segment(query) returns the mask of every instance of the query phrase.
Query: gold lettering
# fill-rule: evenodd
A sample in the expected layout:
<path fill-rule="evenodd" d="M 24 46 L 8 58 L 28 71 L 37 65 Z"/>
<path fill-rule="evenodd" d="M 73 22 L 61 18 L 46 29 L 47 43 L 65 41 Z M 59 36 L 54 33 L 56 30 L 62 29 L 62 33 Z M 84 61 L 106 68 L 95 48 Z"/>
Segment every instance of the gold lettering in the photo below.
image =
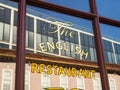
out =
<path fill-rule="evenodd" d="M 58 26 L 60 25 L 56 26 L 55 25 L 54 29 L 57 28 L 56 30 L 52 32 L 48 32 L 48 33 L 52 33 L 53 34 L 58 32 L 62 27 L 63 26 Z M 52 28 L 52 24 L 50 24 L 51 29 Z"/>
<path fill-rule="evenodd" d="M 47 45 L 50 51 L 51 47 L 53 49 L 55 49 L 54 43 L 53 42 L 51 43 L 47 42 Z"/>
<path fill-rule="evenodd" d="M 56 45 L 57 48 L 59 49 L 63 49 L 60 42 L 57 42 Z"/>
<path fill-rule="evenodd" d="M 75 77 L 77 73 L 77 72 L 76 68 L 72 68 L 72 76 Z"/>
<path fill-rule="evenodd" d="M 40 73 L 40 74 L 44 72 L 45 72 L 50 75 L 50 74 L 54 73 L 54 75 L 61 75 L 61 74 L 65 75 L 69 77 L 71 76 L 76 77 L 76 76 L 81 77 L 81 76 L 85 78 L 95 78 L 95 70 L 89 70 L 83 69 L 85 70 L 81 69 L 77 70 L 77 69 L 73 67 L 72 68 L 68 67 L 70 68 L 65 67 L 65 68 L 61 66 L 60 67 L 58 66 L 54 66 L 52 67 L 51 65 L 47 65 L 43 64 L 32 63 L 31 66 L 31 72 L 33 73 L 37 72 L 35 73 Z"/>
<path fill-rule="evenodd" d="M 74 24 L 70 22 L 65 22 L 65 23 L 57 21 L 56 19 L 52 17 L 49 17 L 45 19 L 48 20 L 52 21 L 54 22 L 50 24 L 50 28 L 53 29 L 57 29 L 53 31 L 48 31 L 48 33 L 54 33 L 52 34 L 59 32 L 57 31 L 62 30 L 60 33 L 60 35 L 61 35 L 65 34 L 63 35 L 73 37 L 74 33 L 73 31 L 68 32 L 70 31 L 65 29 L 67 28 L 65 27 L 73 26 Z"/>
<path fill-rule="evenodd" d="M 76 47 L 75 49 L 75 53 L 78 54 L 80 54 L 80 47 Z"/>
<path fill-rule="evenodd" d="M 82 49 L 81 55 L 83 56 L 84 54 L 85 58 L 86 60 L 88 56 L 88 52 L 86 52 L 83 50 Z"/>
<path fill-rule="evenodd" d="M 64 50 L 69 51 L 69 49 L 67 47 L 67 43 L 64 43 Z"/>
<path fill-rule="evenodd" d="M 70 37 L 73 37 L 74 33 L 72 30 L 70 33 Z"/>
<path fill-rule="evenodd" d="M 71 47 L 71 51 L 74 51 L 74 45 L 72 43 Z"/>
<path fill-rule="evenodd" d="M 89 70 L 85 70 L 85 77 L 87 78 L 91 78 L 91 74 Z"/>
<path fill-rule="evenodd" d="M 53 66 L 54 70 L 54 74 L 57 75 L 57 70 L 58 66 Z"/>
<path fill-rule="evenodd" d="M 79 71 L 79 75 L 77 76 L 81 76 L 85 77 L 84 70 L 80 69 Z"/>
<path fill-rule="evenodd" d="M 69 76 L 67 77 L 71 76 L 71 72 L 70 68 L 65 68 L 66 74 L 66 76 Z"/>
<path fill-rule="evenodd" d="M 45 48 L 45 44 L 44 43 L 40 43 L 39 45 L 42 52 L 46 52 L 48 50 Z"/>
<path fill-rule="evenodd" d="M 46 67 L 47 71 L 47 74 L 52 74 L 52 69 L 51 65 L 47 65 Z"/>
<path fill-rule="evenodd" d="M 39 73 L 38 64 L 34 63 L 32 63 L 31 70 L 32 74 L 33 73 L 36 71 L 38 73 Z"/>
<path fill-rule="evenodd" d="M 58 75 L 63 74 L 64 74 L 64 69 L 61 65 L 59 68 Z"/>
<path fill-rule="evenodd" d="M 95 78 L 95 70 L 91 70 L 91 74 L 92 78 Z"/>
<path fill-rule="evenodd" d="M 45 64 L 40 64 L 40 68 L 39 71 L 40 73 L 44 72 L 45 66 Z"/>
<path fill-rule="evenodd" d="M 64 30 L 66 29 L 64 27 L 62 31 L 61 30 L 61 35 L 65 34 L 63 35 L 68 36 L 68 30 Z"/>

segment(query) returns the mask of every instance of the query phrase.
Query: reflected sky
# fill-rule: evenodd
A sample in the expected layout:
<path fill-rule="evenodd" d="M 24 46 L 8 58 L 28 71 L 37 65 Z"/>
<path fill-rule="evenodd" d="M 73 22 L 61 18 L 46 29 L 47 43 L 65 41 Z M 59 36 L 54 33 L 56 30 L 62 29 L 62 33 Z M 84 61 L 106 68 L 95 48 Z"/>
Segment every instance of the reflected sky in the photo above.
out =
<path fill-rule="evenodd" d="M 104 16 L 110 18 L 115 19 L 120 21 L 120 0 L 96 0 L 97 4 L 98 11 L 99 15 Z"/>
<path fill-rule="evenodd" d="M 72 22 L 74 24 L 75 28 L 77 28 L 78 30 L 78 28 L 83 30 L 87 32 L 93 33 L 92 21 L 86 19 L 74 17 L 69 15 L 64 14 L 52 11 L 43 9 L 42 8 L 38 8 L 33 6 L 27 5 L 27 12 L 31 14 L 34 14 L 35 16 L 35 14 L 40 17 L 46 18 L 49 17 L 53 17 L 57 19 L 58 21 L 65 22 Z"/>
<path fill-rule="evenodd" d="M 119 41 L 120 43 L 120 28 L 118 27 L 116 27 L 104 24 L 100 24 L 100 27 L 102 35 L 103 36 L 110 39 L 117 41 Z"/>
<path fill-rule="evenodd" d="M 0 0 L 0 3 L 2 3 L 13 7 L 18 8 L 18 4 L 15 2 L 7 0 Z"/>
<path fill-rule="evenodd" d="M 86 12 L 90 12 L 89 1 L 90 0 L 46 0 L 44 1 L 48 2 L 60 5 L 74 9 L 79 10 L 85 11 Z"/>

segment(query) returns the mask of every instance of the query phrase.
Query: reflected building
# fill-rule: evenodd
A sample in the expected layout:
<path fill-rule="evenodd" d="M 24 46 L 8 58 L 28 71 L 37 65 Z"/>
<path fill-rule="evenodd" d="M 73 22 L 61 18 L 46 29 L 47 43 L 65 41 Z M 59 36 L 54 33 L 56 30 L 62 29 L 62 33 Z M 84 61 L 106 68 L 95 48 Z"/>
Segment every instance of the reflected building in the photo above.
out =
<path fill-rule="evenodd" d="M 30 9 L 27 11 L 26 18 L 26 53 L 25 76 L 25 90 L 101 90 L 101 83 L 100 79 L 99 68 L 97 64 L 97 59 L 95 42 L 94 38 L 94 34 L 90 32 L 88 32 L 79 27 L 74 27 L 73 23 L 60 20 L 50 16 L 41 13 L 38 15 L 36 14 L 40 13 L 34 10 Z M 16 7 L 12 5 L 6 4 L 1 1 L 0 4 L 0 89 L 3 90 L 14 90 L 15 86 L 15 57 L 17 34 L 17 19 L 18 11 Z M 120 89 L 119 85 L 120 79 L 120 42 L 115 40 L 110 39 L 102 36 L 102 40 L 105 58 L 107 64 L 106 64 L 108 72 L 110 90 L 118 90 Z"/>

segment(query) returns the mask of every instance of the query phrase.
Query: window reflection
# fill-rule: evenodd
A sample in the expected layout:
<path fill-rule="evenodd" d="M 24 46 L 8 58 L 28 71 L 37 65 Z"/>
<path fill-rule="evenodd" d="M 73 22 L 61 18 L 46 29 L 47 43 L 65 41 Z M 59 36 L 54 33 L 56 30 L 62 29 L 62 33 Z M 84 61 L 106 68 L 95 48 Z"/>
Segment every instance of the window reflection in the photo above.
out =
<path fill-rule="evenodd" d="M 14 20 L 13 33 L 13 37 L 14 35 L 12 43 L 16 44 L 17 32 L 17 15 L 18 15 L 17 11 L 14 11 Z"/>
<path fill-rule="evenodd" d="M 115 59 L 113 51 L 112 43 L 108 41 L 104 40 L 103 39 L 103 44 L 104 50 L 105 58 L 108 63 L 115 63 Z"/>
<path fill-rule="evenodd" d="M 34 48 L 34 19 L 31 17 L 27 16 L 26 19 L 26 47 L 30 48 Z"/>
<path fill-rule="evenodd" d="M 2 75 L 2 80 L 3 78 L 2 83 L 2 90 L 11 90 L 12 88 L 12 78 L 13 74 L 12 73 L 12 69 L 3 69 L 2 72 L 3 72 Z"/>
<path fill-rule="evenodd" d="M 50 75 L 49 75 L 45 73 L 44 73 L 42 74 L 41 75 L 41 86 L 42 86 L 41 90 L 44 90 L 44 88 L 50 87 Z"/>
<path fill-rule="evenodd" d="M 103 39 L 103 43 L 104 51 L 105 58 L 107 63 L 115 63 L 120 64 L 120 56 L 119 58 L 120 53 L 118 51 L 120 47 L 119 48 L 120 42 L 120 34 L 119 36 L 120 30 L 119 32 L 120 28 L 118 27 L 112 26 L 105 24 L 100 24 L 101 31 Z"/>
<path fill-rule="evenodd" d="M 94 37 L 93 36 L 81 33 L 80 32 L 80 37 L 82 50 L 86 50 L 84 51 L 88 52 L 88 56 L 87 60 L 96 61 L 97 60 L 96 55 L 96 51 L 95 46 Z M 83 59 L 85 58 L 83 57 L 82 57 Z"/>
<path fill-rule="evenodd" d="M 115 53 L 117 64 L 120 64 L 120 44 L 114 43 Z"/>
<path fill-rule="evenodd" d="M 10 22 L 11 14 L 11 10 L 7 8 L 0 6 L 0 40 L 2 41 L 9 42 L 10 36 Z"/>

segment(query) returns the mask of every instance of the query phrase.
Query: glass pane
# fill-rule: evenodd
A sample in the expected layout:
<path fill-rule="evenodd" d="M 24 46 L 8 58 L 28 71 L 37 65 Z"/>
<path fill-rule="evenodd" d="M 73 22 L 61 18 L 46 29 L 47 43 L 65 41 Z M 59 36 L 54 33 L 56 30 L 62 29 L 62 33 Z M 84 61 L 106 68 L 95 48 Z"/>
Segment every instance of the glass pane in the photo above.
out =
<path fill-rule="evenodd" d="M 66 1 L 68 0 L 46 0 L 44 1 L 56 4 L 70 8 L 83 11 L 88 12 L 90 12 L 89 0 L 75 0 L 77 1 L 72 0 Z"/>
<path fill-rule="evenodd" d="M 33 17 L 27 16 L 26 19 L 26 48 L 34 48 L 34 21 Z"/>
<path fill-rule="evenodd" d="M 16 35 L 13 35 L 13 29 L 14 15 L 15 9 L 17 9 L 17 3 L 11 2 L 13 1 L 0 0 L 0 90 L 15 90 L 15 76 L 16 64 L 15 59 L 16 55 L 14 53 L 16 52 L 10 49 L 12 49 L 12 41 L 13 37 L 12 39 L 13 36 L 16 37 Z M 16 6 L 16 8 L 12 7 L 12 6 Z"/>
<path fill-rule="evenodd" d="M 98 11 L 99 15 L 104 16 L 108 18 L 119 20 L 120 20 L 120 16 L 119 7 L 120 3 L 119 5 L 120 1 L 120 0 L 114 0 L 116 1 L 112 0 L 108 0 L 110 1 L 104 0 L 96 0 L 97 4 Z"/>
<path fill-rule="evenodd" d="M 11 13 L 11 9 L 4 6 L 5 5 L 1 3 L 0 8 L 0 33 L 1 31 L 0 36 L 0 40 L 4 42 L 8 42 L 9 44 L 10 38 L 10 25 Z"/>
<path fill-rule="evenodd" d="M 119 52 L 120 46 L 120 37 L 119 32 L 120 34 L 120 28 L 118 27 L 108 25 L 104 24 L 100 24 L 102 36 L 103 38 L 103 43 L 105 58 L 107 63 L 115 63 L 120 64 L 120 56 L 119 58 L 120 52 L 119 54 L 120 50 Z"/>
<path fill-rule="evenodd" d="M 31 77 L 27 86 L 28 88 L 30 85 L 30 89 L 33 90 L 33 89 L 46 90 L 49 88 L 61 88 L 65 90 L 70 90 L 73 88 L 80 88 L 84 89 L 89 87 L 88 85 L 86 88 L 86 85 L 84 81 L 79 81 L 77 82 L 78 77 L 80 76 L 84 78 L 87 77 L 86 81 L 89 78 L 91 78 L 90 83 L 92 83 L 92 78 L 94 78 L 94 70 L 87 70 L 89 72 L 85 72 L 86 70 L 87 68 L 75 67 L 71 65 L 68 65 L 66 60 L 66 65 L 63 64 L 64 62 L 61 61 L 61 65 L 58 61 L 58 60 L 62 60 L 64 61 L 65 58 L 67 58 L 68 62 L 72 59 L 73 60 L 86 60 L 96 62 L 96 49 L 94 43 L 94 37 L 93 32 L 92 21 L 67 15 L 51 11 L 35 7 L 27 5 L 27 18 L 29 17 L 26 22 L 27 32 L 26 36 L 26 40 L 32 40 L 31 37 L 28 37 L 29 31 L 31 31 L 34 35 L 34 47 L 33 49 L 29 48 L 29 49 L 34 51 L 29 55 L 28 53 L 28 57 L 26 60 L 26 68 L 25 66 L 26 71 L 30 72 L 30 77 Z M 33 30 L 28 30 L 31 27 L 27 24 L 30 24 L 30 18 L 32 18 Z M 83 82 L 82 84 L 78 84 L 78 82 Z M 86 77 L 85 75 L 80 73 L 86 73 Z M 53 61 L 51 63 L 51 57 Z M 28 42 L 26 44 L 28 47 Z M 53 58 L 54 59 L 56 60 L 54 62 Z M 38 83 L 33 83 L 36 82 Z"/>
<path fill-rule="evenodd" d="M 75 17 L 63 14 L 56 12 L 51 11 L 40 8 L 35 7 L 31 6 L 27 6 L 27 12 L 26 27 L 27 31 L 26 32 L 26 47 L 31 48 L 35 50 L 34 52 L 40 53 L 38 52 L 49 54 L 53 54 L 57 55 L 70 57 L 92 61 L 96 61 L 96 51 L 94 41 L 93 29 L 92 25 L 92 21 L 86 19 L 80 18 Z M 83 34 L 83 38 L 82 40 L 82 36 Z M 30 24 L 31 22 L 31 26 Z M 30 38 L 29 36 L 30 34 Z M 29 47 L 30 46 L 32 47 Z"/>

